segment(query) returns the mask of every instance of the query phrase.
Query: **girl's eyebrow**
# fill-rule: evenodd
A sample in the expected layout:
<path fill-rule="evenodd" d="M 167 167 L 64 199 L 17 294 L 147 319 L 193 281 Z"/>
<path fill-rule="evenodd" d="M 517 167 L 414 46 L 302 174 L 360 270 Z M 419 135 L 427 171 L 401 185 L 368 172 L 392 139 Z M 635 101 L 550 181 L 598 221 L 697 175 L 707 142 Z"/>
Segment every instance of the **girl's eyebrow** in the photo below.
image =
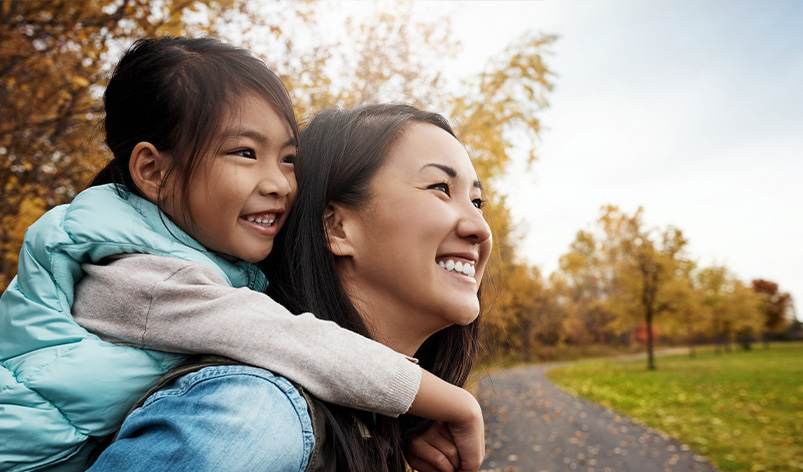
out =
<path fill-rule="evenodd" d="M 434 167 L 441 170 L 445 173 L 451 178 L 457 178 L 457 173 L 455 169 L 449 166 L 441 164 L 435 163 L 428 163 L 423 165 L 421 169 L 422 170 L 428 167 Z M 484 188 L 479 180 L 474 180 L 473 187 L 478 189 L 484 192 Z"/>
<path fill-rule="evenodd" d="M 230 129 L 221 134 L 221 139 L 225 139 L 233 137 L 246 137 L 256 141 L 261 144 L 265 144 L 269 142 L 269 139 L 264 135 L 256 130 L 244 129 Z M 297 147 L 297 142 L 295 138 L 291 136 L 281 147 Z"/>

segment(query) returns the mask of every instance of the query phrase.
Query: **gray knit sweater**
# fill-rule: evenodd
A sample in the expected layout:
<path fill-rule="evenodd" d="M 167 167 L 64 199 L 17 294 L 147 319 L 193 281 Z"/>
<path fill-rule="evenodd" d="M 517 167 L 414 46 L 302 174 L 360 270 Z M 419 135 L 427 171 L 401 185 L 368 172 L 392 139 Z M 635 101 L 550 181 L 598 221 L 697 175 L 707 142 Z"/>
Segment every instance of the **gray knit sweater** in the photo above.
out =
<path fill-rule="evenodd" d="M 266 295 L 249 289 L 231 287 L 213 270 L 205 265 L 165 257 L 137 254 L 112 259 L 101 265 L 83 265 L 86 275 L 76 288 L 73 315 L 79 324 L 107 341 L 124 345 L 175 352 L 215 354 L 267 369 L 293 380 L 324 401 L 396 417 L 408 410 L 419 388 L 422 371 L 409 358 L 383 345 L 307 313 L 294 315 Z"/>

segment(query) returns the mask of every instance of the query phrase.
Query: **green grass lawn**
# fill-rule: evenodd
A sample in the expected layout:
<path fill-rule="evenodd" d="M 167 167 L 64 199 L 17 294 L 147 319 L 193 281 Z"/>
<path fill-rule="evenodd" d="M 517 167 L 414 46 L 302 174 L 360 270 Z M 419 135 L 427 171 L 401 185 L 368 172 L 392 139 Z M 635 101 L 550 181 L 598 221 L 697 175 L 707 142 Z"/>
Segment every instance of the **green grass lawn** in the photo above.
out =
<path fill-rule="evenodd" d="M 551 370 L 548 374 L 549 379 L 571 392 L 611 408 L 672 436 L 706 457 L 721 470 L 729 472 L 758 472 L 803 471 L 803 343 L 779 343 L 766 350 L 758 344 L 750 351 L 737 350 L 717 356 L 710 350 L 698 350 L 697 358 L 691 359 L 687 356 L 660 357 L 656 359 L 658 371 L 646 371 L 646 360 L 591 362 Z"/>

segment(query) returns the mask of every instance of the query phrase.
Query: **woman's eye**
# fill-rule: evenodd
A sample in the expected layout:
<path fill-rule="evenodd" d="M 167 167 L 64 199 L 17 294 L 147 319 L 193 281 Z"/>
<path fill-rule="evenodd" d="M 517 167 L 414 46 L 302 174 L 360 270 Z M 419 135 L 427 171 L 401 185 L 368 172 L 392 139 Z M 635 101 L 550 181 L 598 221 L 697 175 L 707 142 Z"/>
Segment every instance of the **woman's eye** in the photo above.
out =
<path fill-rule="evenodd" d="M 247 158 L 250 159 L 256 159 L 256 154 L 254 150 L 250 148 L 246 148 L 242 149 L 236 150 L 230 153 L 232 154 L 241 157 Z"/>
<path fill-rule="evenodd" d="M 480 198 L 478 199 L 476 199 L 472 200 L 472 203 L 476 208 L 481 210 L 485 205 L 485 200 Z"/>
<path fill-rule="evenodd" d="M 447 183 L 439 183 L 428 186 L 428 189 L 433 189 L 438 190 L 446 194 L 446 195 L 450 195 L 450 191 L 449 186 Z"/>
<path fill-rule="evenodd" d="M 295 164 L 298 157 L 294 154 L 290 154 L 292 155 L 288 155 L 281 159 L 281 162 L 284 163 Z"/>

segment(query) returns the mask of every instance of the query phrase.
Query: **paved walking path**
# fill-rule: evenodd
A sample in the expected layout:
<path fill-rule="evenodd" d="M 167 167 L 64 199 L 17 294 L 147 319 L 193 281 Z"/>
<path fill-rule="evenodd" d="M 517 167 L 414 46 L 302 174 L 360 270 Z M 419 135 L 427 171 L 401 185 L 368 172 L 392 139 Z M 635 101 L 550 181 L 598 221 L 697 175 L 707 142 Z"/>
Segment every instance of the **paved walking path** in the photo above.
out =
<path fill-rule="evenodd" d="M 531 365 L 490 373 L 481 381 L 478 394 L 485 416 L 487 457 L 480 470 L 506 472 L 578 471 L 587 472 L 711 472 L 716 470 L 706 460 L 675 440 L 606 408 L 571 395 L 545 379 L 544 372 L 555 365 Z"/>

